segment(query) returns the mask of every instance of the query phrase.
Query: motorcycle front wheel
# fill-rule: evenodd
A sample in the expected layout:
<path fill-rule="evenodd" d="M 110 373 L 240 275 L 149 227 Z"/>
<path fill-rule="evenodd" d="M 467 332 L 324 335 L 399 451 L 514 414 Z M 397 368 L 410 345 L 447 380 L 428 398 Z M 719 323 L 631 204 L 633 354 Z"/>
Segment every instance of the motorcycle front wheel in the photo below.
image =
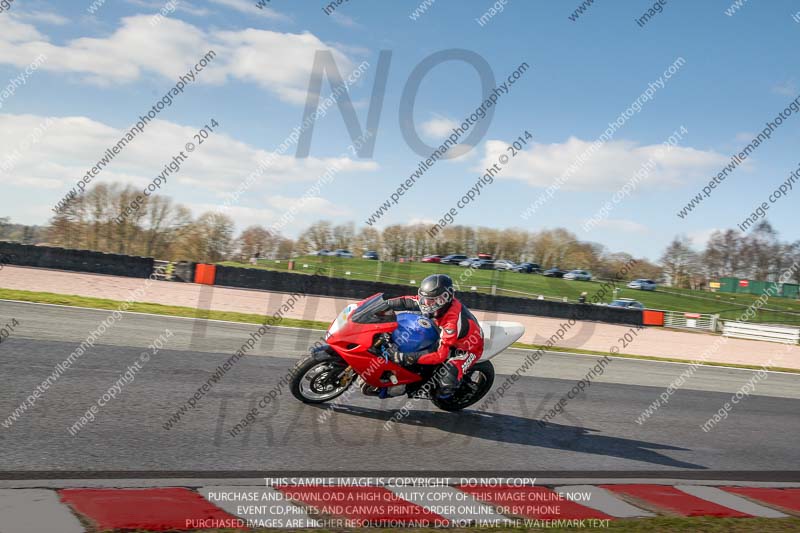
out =
<path fill-rule="evenodd" d="M 343 360 L 332 358 L 321 361 L 316 360 L 312 357 L 308 357 L 297 366 L 290 388 L 293 395 L 302 402 L 310 404 L 319 404 L 333 399 L 344 393 L 354 380 L 348 378 L 345 374 L 348 366 Z"/>
<path fill-rule="evenodd" d="M 434 392 L 432 401 L 438 408 L 447 411 L 458 411 L 470 406 L 477 402 L 487 394 L 491 388 L 493 384 L 495 372 L 492 364 L 489 360 L 477 364 L 470 368 L 464 376 L 459 387 L 451 397 L 444 399 L 438 398 Z"/>

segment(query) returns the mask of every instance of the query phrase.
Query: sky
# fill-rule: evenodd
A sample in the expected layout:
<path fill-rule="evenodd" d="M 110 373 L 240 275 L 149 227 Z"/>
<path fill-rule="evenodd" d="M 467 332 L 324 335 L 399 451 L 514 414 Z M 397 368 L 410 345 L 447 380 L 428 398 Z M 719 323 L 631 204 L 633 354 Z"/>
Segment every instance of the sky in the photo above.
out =
<path fill-rule="evenodd" d="M 677 216 L 683 207 L 799 95 L 800 4 L 788 1 L 744 2 L 733 12 L 729 1 L 668 0 L 643 26 L 637 23 L 652 2 L 595 2 L 576 17 L 577 1 L 424 2 L 345 1 L 327 14 L 325 2 L 269 0 L 259 9 L 255 0 L 162 1 L 158 0 L 70 1 L 14 0 L 0 13 L 0 214 L 18 223 L 45 224 L 59 201 L 125 133 L 212 49 L 216 56 L 92 181 L 147 186 L 213 118 L 216 125 L 160 190 L 197 214 L 224 206 L 240 230 L 251 224 L 280 225 L 282 233 L 294 238 L 312 221 L 353 222 L 360 228 L 427 156 L 405 140 L 410 130 L 433 149 L 480 106 L 493 89 L 523 64 L 528 67 L 474 127 L 485 129 L 481 137 L 450 152 L 458 157 L 437 161 L 373 226 L 410 222 L 436 223 L 504 153 L 510 159 L 455 216 L 453 223 L 534 230 L 564 226 L 579 238 L 655 260 L 675 235 L 686 234 L 700 248 L 714 229 L 735 228 L 800 166 L 800 112 L 792 114 L 688 214 Z M 362 70 L 338 102 L 351 102 L 360 130 L 366 131 L 368 113 L 379 113 L 373 149 L 358 151 L 337 104 L 331 106 L 305 131 L 311 138 L 307 157 L 298 157 L 297 144 L 286 140 L 303 122 L 315 60 L 328 50 L 343 78 Z M 800 239 L 795 206 L 800 194 L 793 190 L 770 206 L 766 217 L 784 241 Z M 586 224 L 607 201 L 612 207 L 588 230 Z M 411 74 L 433 56 L 435 65 L 420 77 Z M 323 75 L 321 101 L 331 94 L 331 80 Z M 508 148 L 520 135 L 526 141 L 519 150 Z"/>

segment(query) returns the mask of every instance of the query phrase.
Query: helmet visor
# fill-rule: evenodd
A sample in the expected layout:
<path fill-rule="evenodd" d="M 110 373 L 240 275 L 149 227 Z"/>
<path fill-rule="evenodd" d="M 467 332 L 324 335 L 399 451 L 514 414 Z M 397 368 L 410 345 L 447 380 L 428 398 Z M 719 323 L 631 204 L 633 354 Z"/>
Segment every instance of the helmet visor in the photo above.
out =
<path fill-rule="evenodd" d="M 444 307 L 446 305 L 452 300 L 452 295 L 449 291 L 435 297 L 429 296 L 419 295 L 419 306 L 422 311 L 428 313 L 433 313 Z"/>

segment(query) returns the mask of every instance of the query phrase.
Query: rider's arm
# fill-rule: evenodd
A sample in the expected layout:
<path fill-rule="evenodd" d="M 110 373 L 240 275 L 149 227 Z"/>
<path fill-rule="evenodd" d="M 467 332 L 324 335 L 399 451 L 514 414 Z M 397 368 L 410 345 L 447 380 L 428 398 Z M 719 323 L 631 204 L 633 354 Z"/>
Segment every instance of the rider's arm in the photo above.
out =
<path fill-rule="evenodd" d="M 395 311 L 420 311 L 417 296 L 413 296 L 405 296 L 389 299 L 386 301 L 390 308 Z"/>
<path fill-rule="evenodd" d="M 457 340 L 458 331 L 457 330 L 458 324 L 454 321 L 448 321 L 439 324 L 440 330 L 440 338 L 439 345 L 436 351 L 420 355 L 417 359 L 418 364 L 433 365 L 443 363 L 449 358 L 451 351 L 454 347 Z"/>

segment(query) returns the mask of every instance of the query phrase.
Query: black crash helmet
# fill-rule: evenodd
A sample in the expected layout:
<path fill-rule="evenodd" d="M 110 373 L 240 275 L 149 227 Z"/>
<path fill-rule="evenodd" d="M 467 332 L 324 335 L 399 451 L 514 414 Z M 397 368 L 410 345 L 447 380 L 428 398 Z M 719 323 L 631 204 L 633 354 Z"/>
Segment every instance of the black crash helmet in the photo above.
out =
<path fill-rule="evenodd" d="M 427 315 L 434 316 L 439 316 L 445 312 L 452 303 L 454 296 L 453 280 L 448 276 L 443 274 L 435 274 L 427 277 L 421 282 L 418 290 L 419 304 L 421 311 Z"/>

